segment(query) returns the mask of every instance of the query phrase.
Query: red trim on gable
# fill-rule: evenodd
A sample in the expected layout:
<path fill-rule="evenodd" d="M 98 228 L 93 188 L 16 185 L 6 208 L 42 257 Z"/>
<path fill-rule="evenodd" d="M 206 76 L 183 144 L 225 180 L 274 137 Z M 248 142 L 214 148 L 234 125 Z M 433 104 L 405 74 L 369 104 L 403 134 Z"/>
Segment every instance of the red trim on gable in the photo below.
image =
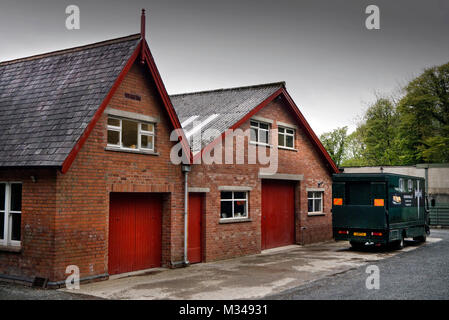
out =
<path fill-rule="evenodd" d="M 158 91 L 160 94 L 174 128 L 177 133 L 178 137 L 181 137 L 180 141 L 181 141 L 183 147 L 186 154 L 188 154 L 190 163 L 192 160 L 192 155 L 188 141 L 184 134 L 179 119 L 171 101 L 156 65 L 148 45 L 146 41 L 144 42 L 145 46 L 145 60 L 155 81 Z"/>
<path fill-rule="evenodd" d="M 218 137 L 211 142 L 202 149 L 201 152 L 193 156 L 193 163 L 201 156 L 207 151 L 211 150 L 215 145 L 221 141 L 223 141 L 226 136 L 231 133 L 231 130 L 235 130 L 248 120 L 255 114 L 268 104 L 282 92 L 282 87 L 272 94 L 261 103 L 253 109 L 241 119 L 224 132 Z"/>
<path fill-rule="evenodd" d="M 193 163 L 207 151 L 211 150 L 214 146 L 225 138 L 233 130 L 239 127 L 272 101 L 279 96 L 283 96 L 286 100 L 288 105 L 307 135 L 311 140 L 313 144 L 326 162 L 327 162 L 332 173 L 339 173 L 339 170 L 318 138 L 288 93 L 284 88 L 280 88 L 248 113 L 246 115 L 218 137 L 202 149 L 201 152 L 193 156 Z"/>
<path fill-rule="evenodd" d="M 158 91 L 161 96 L 164 105 L 168 113 L 173 126 L 181 140 L 182 145 L 185 151 L 189 156 L 189 160 L 191 161 L 192 157 L 188 143 L 185 137 L 179 121 L 156 66 L 153 58 L 145 40 L 143 39 L 138 45 L 123 69 L 115 81 L 109 92 L 95 113 L 92 119 L 84 131 L 82 135 L 65 160 L 62 165 L 61 172 L 66 174 L 74 160 L 95 126 L 118 88 L 136 60 L 143 51 L 145 60 L 156 84 Z"/>
<path fill-rule="evenodd" d="M 333 161 L 318 137 L 310 126 L 305 118 L 300 111 L 291 97 L 285 89 L 284 87 L 282 90 L 282 94 L 286 99 L 289 105 L 298 118 L 306 133 L 312 141 L 317 149 L 328 163 L 333 173 L 340 173 L 338 168 Z"/>
<path fill-rule="evenodd" d="M 103 101 L 100 106 L 95 113 L 92 119 L 84 131 L 82 135 L 73 148 L 67 157 L 64 161 L 62 165 L 61 172 L 66 173 L 75 159 L 79 151 L 82 147 L 89 136 L 91 132 L 100 118 L 108 104 L 111 99 L 126 75 L 139 55 L 142 43 L 141 41 L 134 51 L 132 55 L 121 72 L 120 73 L 106 97 Z"/>

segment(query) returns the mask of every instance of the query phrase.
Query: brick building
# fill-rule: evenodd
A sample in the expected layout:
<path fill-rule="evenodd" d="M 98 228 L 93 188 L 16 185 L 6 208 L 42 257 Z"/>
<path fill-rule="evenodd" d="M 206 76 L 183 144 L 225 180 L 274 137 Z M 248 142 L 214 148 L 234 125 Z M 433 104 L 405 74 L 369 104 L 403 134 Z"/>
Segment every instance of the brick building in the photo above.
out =
<path fill-rule="evenodd" d="M 63 286 L 67 265 L 79 266 L 82 280 L 105 279 L 108 275 L 160 266 L 174 266 L 256 253 L 263 249 L 295 243 L 310 243 L 331 238 L 331 174 L 338 170 L 294 103 L 282 83 L 168 96 L 143 34 L 138 34 L 81 47 L 0 63 L 0 277 L 27 282 L 44 279 L 48 286 Z M 246 141 L 249 147 L 278 150 L 277 172 L 269 175 L 262 172 L 263 164 L 176 164 L 171 159 L 171 149 L 179 144 L 186 160 L 193 161 L 213 147 L 217 138 L 226 136 L 230 129 L 251 129 Z M 203 141 L 197 149 L 186 142 L 193 131 L 202 132 L 211 127 L 216 128 L 218 134 L 208 141 Z M 278 136 L 268 134 L 268 129 L 278 129 Z M 173 130 L 177 132 L 178 140 L 169 138 Z M 201 121 L 199 127 L 193 127 L 195 120 Z"/>

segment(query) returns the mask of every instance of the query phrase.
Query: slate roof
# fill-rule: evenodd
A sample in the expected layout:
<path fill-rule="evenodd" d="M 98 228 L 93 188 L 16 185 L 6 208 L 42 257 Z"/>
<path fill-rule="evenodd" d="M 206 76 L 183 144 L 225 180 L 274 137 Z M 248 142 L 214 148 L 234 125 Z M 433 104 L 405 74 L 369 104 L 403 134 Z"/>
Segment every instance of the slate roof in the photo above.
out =
<path fill-rule="evenodd" d="M 0 63 L 0 166 L 61 166 L 91 120 L 140 41 L 140 34 L 46 54 Z"/>
<path fill-rule="evenodd" d="M 207 129 L 215 129 L 221 134 L 231 127 L 240 120 L 247 114 L 279 89 L 285 87 L 285 82 L 272 83 L 249 86 L 188 93 L 183 94 L 169 95 L 172 103 L 181 122 L 182 127 L 187 137 L 192 139 L 191 134 L 200 130 L 203 134 Z M 194 152 L 198 152 L 198 146 L 193 146 Z M 203 141 L 203 147 L 210 141 Z"/>

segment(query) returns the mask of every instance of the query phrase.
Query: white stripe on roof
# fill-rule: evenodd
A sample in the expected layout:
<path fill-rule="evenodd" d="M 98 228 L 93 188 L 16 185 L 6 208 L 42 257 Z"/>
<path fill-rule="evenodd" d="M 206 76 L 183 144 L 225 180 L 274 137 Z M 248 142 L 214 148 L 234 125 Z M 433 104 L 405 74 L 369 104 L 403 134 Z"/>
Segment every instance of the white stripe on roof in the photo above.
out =
<path fill-rule="evenodd" d="M 196 115 L 194 116 L 192 116 L 187 119 L 183 122 L 181 123 L 181 127 L 185 127 L 191 123 L 193 121 L 199 117 Z"/>
<path fill-rule="evenodd" d="M 203 121 L 195 126 L 194 126 L 192 130 L 191 130 L 186 133 L 186 137 L 189 139 L 193 134 L 199 131 L 206 125 L 212 121 L 220 115 L 218 114 L 212 114 Z"/>

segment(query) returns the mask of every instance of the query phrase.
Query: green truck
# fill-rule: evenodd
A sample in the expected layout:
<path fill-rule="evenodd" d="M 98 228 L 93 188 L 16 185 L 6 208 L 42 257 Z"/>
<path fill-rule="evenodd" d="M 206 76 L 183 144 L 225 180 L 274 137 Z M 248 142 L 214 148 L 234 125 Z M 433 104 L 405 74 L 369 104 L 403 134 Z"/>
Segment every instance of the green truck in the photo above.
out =
<path fill-rule="evenodd" d="M 404 245 L 404 238 L 411 238 L 415 240 L 425 242 L 427 236 L 430 232 L 429 225 L 429 214 L 428 201 L 425 195 L 425 180 L 419 177 L 387 173 L 342 173 L 333 175 L 332 206 L 333 236 L 335 240 L 348 240 L 353 248 L 360 248 L 366 245 L 390 246 L 400 250 Z"/>

